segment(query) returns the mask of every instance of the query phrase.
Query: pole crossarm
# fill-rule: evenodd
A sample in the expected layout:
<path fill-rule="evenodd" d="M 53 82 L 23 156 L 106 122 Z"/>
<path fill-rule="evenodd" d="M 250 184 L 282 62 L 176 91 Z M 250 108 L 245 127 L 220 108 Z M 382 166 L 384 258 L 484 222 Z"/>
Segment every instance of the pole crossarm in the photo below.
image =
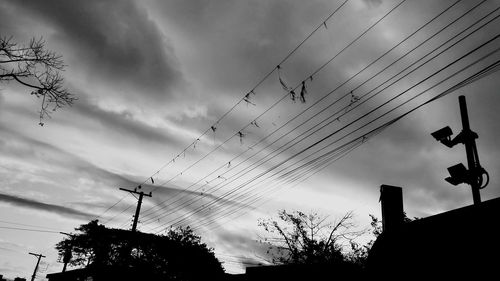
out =
<path fill-rule="evenodd" d="M 36 277 L 36 275 L 39 265 L 41 258 L 45 258 L 47 257 L 41 254 L 38 254 L 30 252 L 29 253 L 29 254 L 34 256 L 37 257 L 37 262 L 32 276 L 31 281 L 34 281 Z"/>
<path fill-rule="evenodd" d="M 136 232 L 137 225 L 138 219 L 140 213 L 140 209 L 142 204 L 143 196 L 152 197 L 152 192 L 146 193 L 145 193 L 142 191 L 138 191 L 138 189 L 141 189 L 141 185 L 138 186 L 138 187 L 132 190 L 131 189 L 119 188 L 119 190 L 125 191 L 133 194 L 137 194 L 139 195 L 138 202 L 134 218 L 134 220 L 132 228 L 132 232 Z"/>

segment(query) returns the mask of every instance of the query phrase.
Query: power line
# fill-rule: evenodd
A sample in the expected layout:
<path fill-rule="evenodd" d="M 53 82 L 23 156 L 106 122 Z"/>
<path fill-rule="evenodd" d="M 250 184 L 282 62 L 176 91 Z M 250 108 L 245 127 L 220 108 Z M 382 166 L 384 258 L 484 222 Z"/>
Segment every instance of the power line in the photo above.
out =
<path fill-rule="evenodd" d="M 377 120 L 396 109 L 410 101 L 419 96 L 423 93 L 430 90 L 431 89 L 452 77 L 453 77 L 464 70 L 468 68 L 472 65 L 475 64 L 480 61 L 498 51 L 498 49 L 496 49 L 496 50 L 492 52 L 473 63 L 468 65 L 466 68 L 464 68 L 450 76 L 449 77 L 430 88 L 418 95 L 405 102 L 399 106 L 380 116 L 366 124 L 359 128 L 355 130 L 356 131 L 370 124 L 376 120 Z M 491 40 L 495 40 L 499 36 L 495 37 Z M 350 134 L 354 132 L 355 131 L 352 132 L 348 134 Z M 334 144 L 336 142 L 335 140 Z"/>
<path fill-rule="evenodd" d="M 401 0 L 396 6 L 391 9 L 381 17 L 374 23 L 363 32 L 359 35 L 334 56 L 327 61 L 328 62 L 323 64 L 310 75 L 305 78 L 304 81 L 316 74 L 320 71 L 342 53 L 359 40 L 375 26 L 388 16 L 395 10 L 407 0 Z M 186 171 L 191 168 L 209 155 L 215 151 L 235 136 L 240 132 L 247 128 L 248 126 L 252 125 L 252 121 L 230 137 L 220 145 L 206 154 L 199 160 L 192 164 L 190 166 L 163 183 L 159 186 L 166 184 L 178 176 L 182 175 Z M 276 105 L 290 95 L 287 93 L 284 95 L 256 118 L 255 117 L 254 121 L 261 117 Z M 293 90 L 297 89 L 303 83 L 299 83 Z M 145 214 L 149 215 L 150 208 L 146 210 Z M 161 203 L 165 203 L 169 200 L 171 200 L 174 198 L 169 198 Z"/>
<path fill-rule="evenodd" d="M 349 0 L 346 0 L 338 7 L 313 30 L 306 38 L 302 40 L 300 44 L 299 44 L 286 56 L 277 64 L 281 65 L 293 54 L 319 29 L 326 25 L 326 22 L 342 8 L 348 1 Z M 275 70 L 274 68 L 266 77 L 266 78 L 272 74 Z"/>
<path fill-rule="evenodd" d="M 14 227 L 0 226 L 0 228 L 5 229 L 15 230 L 24 231 L 38 232 L 49 233 L 54 233 L 59 234 L 59 231 L 54 231 L 39 229 L 34 229 L 22 228 Z"/>
<path fill-rule="evenodd" d="M 106 224 L 110 222 L 114 219 L 116 218 L 125 212 L 129 210 L 133 207 L 133 205 L 129 205 L 128 207 L 124 209 L 120 212 L 118 213 L 114 216 L 102 223 L 105 224 Z"/>
<path fill-rule="evenodd" d="M 214 123 L 209 127 L 196 139 L 192 142 L 186 147 L 175 157 L 163 165 L 154 173 L 146 179 L 141 183 L 139 185 L 145 184 L 155 176 L 162 170 L 172 163 L 200 140 L 204 136 L 214 128 L 230 113 L 242 102 L 247 98 L 248 93 L 253 93 L 270 75 L 276 71 L 277 67 L 275 67 L 264 76 L 252 89 L 239 99 L 239 101 L 235 104 L 227 111 Z M 282 64 L 286 61 L 311 37 L 323 26 L 323 24 L 333 17 L 349 0 L 345 0 L 343 3 L 332 12 L 311 32 L 291 51 L 280 61 L 278 65 Z M 106 210 L 106 212 L 120 202 L 118 202 Z M 157 189 L 155 188 L 153 191 Z M 124 199 L 122 198 L 120 201 Z"/>
<path fill-rule="evenodd" d="M 462 87 L 467 85 L 492 73 L 499 70 L 500 60 L 493 63 L 458 83 L 453 86 L 442 92 L 438 95 L 434 97 L 393 119 L 376 128 L 372 132 L 375 130 L 384 129 L 398 121 L 404 117 L 425 105 L 438 99 Z M 446 80 L 451 77 L 473 65 L 483 60 L 499 50 L 500 48 L 498 48 L 492 52 L 469 65 L 456 73 L 445 79 Z M 419 96 L 424 93 L 435 87 L 437 85 L 434 85 L 418 95 Z M 398 108 L 402 105 L 408 103 L 406 102 L 402 104 L 384 114 L 385 115 L 388 113 L 393 111 Z M 440 82 L 437 84 L 441 84 L 444 80 Z"/>
<path fill-rule="evenodd" d="M 446 43 L 450 41 L 448 39 L 448 41 Z M 467 28 L 468 29 L 471 27 Z M 453 38 L 455 38 L 454 36 Z M 458 19 L 457 18 L 457 20 L 458 20 Z M 456 21 L 456 20 L 455 19 L 455 21 Z M 449 26 L 449 25 L 448 24 L 448 26 Z M 443 29 L 442 28 L 442 30 L 443 30 Z M 477 29 L 476 30 L 477 32 Z M 474 32 L 475 32 L 475 31 L 474 30 Z M 436 32 L 436 34 L 437 34 L 437 33 Z M 470 35 L 470 34 L 469 33 L 469 35 Z M 434 36 L 434 35 L 433 34 L 433 36 Z M 450 40 L 451 40 L 451 39 L 450 38 Z M 412 49 L 412 51 L 413 51 L 413 50 Z"/>
<path fill-rule="evenodd" d="M 230 160 L 230 162 L 233 161 L 240 156 L 250 149 L 263 141 L 280 129 L 285 126 L 289 123 L 297 118 L 305 112 L 320 102 L 336 90 L 342 86 L 346 84 L 353 79 L 362 72 L 374 64 L 390 52 L 399 46 L 409 38 L 411 37 L 421 30 L 461 1 L 462 0 L 458 0 L 434 17 L 397 44 L 369 64 L 359 71 L 357 73 L 337 87 L 337 88 L 321 98 L 321 99 L 317 101 L 290 120 L 288 121 L 270 134 L 263 138 L 258 142 L 242 153 Z M 185 189 L 188 189 L 199 182 L 215 172 L 214 171 L 188 187 Z M 466 13 L 470 12 L 470 11 L 486 1 L 485 0 L 480 3 L 467 12 Z M 220 170 L 220 169 L 226 165 L 221 165 L 216 171 Z M 178 202 L 180 200 L 177 200 L 172 203 Z M 346 93 L 341 99 L 347 95 Z M 323 112 L 326 108 L 322 110 Z M 276 139 L 273 143 L 277 141 Z"/>
<path fill-rule="evenodd" d="M 463 81 L 448 89 L 441 94 L 433 98 L 425 103 L 394 119 L 377 128 L 378 129 L 387 127 L 391 125 L 405 116 L 419 108 L 424 105 L 429 103 L 466 85 L 473 82 L 478 79 L 490 74 L 495 71 L 498 71 L 499 61 L 496 62 L 473 75 L 463 80 Z M 446 80 L 474 64 L 483 59 L 498 51 L 498 49 L 496 50 L 477 61 L 447 78 Z M 423 92 L 422 93 L 426 92 L 435 87 L 436 85 Z M 395 108 L 390 111 L 393 111 L 397 108 Z M 406 102 L 397 107 L 398 108 Z M 439 84 L 442 82 L 438 83 Z"/>
<path fill-rule="evenodd" d="M 55 228 L 42 226 L 38 225 L 27 224 L 14 222 L 4 220 L 0 220 L 1 223 L 5 223 L 14 225 L 25 226 L 33 227 L 38 228 L 42 228 L 56 230 Z"/>
<path fill-rule="evenodd" d="M 247 185 L 252 182 L 292 159 L 334 135 L 345 128 L 367 116 L 390 102 L 390 101 L 394 100 L 415 87 L 426 81 L 435 75 L 478 50 L 483 47 L 497 39 L 500 35 L 497 35 L 489 40 L 460 57 L 421 81 L 413 86 L 380 105 L 374 109 L 365 114 L 339 129 L 305 148 L 276 165 L 241 185 L 236 188 L 236 190 L 240 189 L 243 186 Z M 492 52 L 464 68 L 450 76 L 444 80 L 437 84 L 437 85 L 453 77 L 459 73 L 487 57 L 498 51 L 498 49 Z M 391 112 L 395 109 L 393 109 L 388 112 L 378 117 L 345 136 L 341 138 L 343 138 L 347 136 L 352 133 L 361 129 L 384 116 L 390 112 Z M 398 108 L 403 105 L 417 97 L 421 95 L 422 93 L 408 100 L 396 108 Z M 433 89 L 436 85 L 430 88 Z M 234 192 L 234 189 L 230 192 Z M 334 143 L 338 141 L 337 139 Z"/>
<path fill-rule="evenodd" d="M 109 207 L 103 212 L 99 215 L 94 218 L 95 219 L 93 220 L 98 219 L 101 217 L 113 208 L 118 204 L 124 200 L 127 196 L 128 195 L 125 195 L 120 198 L 122 199 L 120 199 L 115 203 Z"/>
<path fill-rule="evenodd" d="M 269 194 L 268 198 L 256 206 L 255 205 L 255 209 L 259 207 L 271 200 L 271 196 L 276 193 L 283 188 L 285 184 L 290 184 L 296 182 L 296 183 L 287 189 L 292 189 L 299 185 L 299 184 L 333 163 L 341 159 L 347 155 L 358 147 L 365 143 L 362 141 L 351 147 L 347 149 L 336 154 L 332 154 L 332 155 L 319 162 L 319 164 L 313 165 L 309 169 L 301 173 L 304 175 L 297 175 L 296 178 L 289 182 L 284 182 L 281 186 L 276 184 L 270 188 L 273 190 L 267 191 Z M 261 195 L 257 196 L 247 203 L 248 205 L 252 205 L 264 198 L 265 193 L 263 192 Z M 222 219 L 231 215 L 235 213 L 240 210 L 235 210 L 233 212 L 218 218 L 218 220 Z M 195 230 L 200 229 L 204 225 L 201 225 L 192 229 Z M 209 230 L 211 230 L 219 227 L 224 223 L 217 225 Z M 240 213 L 235 219 L 239 217 L 245 213 Z M 313 172 L 308 175 L 306 174 L 311 171 Z M 213 225 L 213 222 L 209 223 Z"/>

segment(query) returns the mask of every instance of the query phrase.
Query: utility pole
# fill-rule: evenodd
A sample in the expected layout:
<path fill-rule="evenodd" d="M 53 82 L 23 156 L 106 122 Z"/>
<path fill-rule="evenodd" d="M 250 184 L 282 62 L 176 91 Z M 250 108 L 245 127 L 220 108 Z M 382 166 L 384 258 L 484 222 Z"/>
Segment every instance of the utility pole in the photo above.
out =
<path fill-rule="evenodd" d="M 29 254 L 34 256 L 37 257 L 37 262 L 32 276 L 31 281 L 34 281 L 36 276 L 36 275 L 39 265 L 41 258 L 43 258 L 47 257 L 41 254 L 37 254 L 29 252 Z"/>
<path fill-rule="evenodd" d="M 67 249 L 66 250 L 64 254 L 63 259 L 64 264 L 62 272 L 65 272 L 67 267 L 67 265 L 70 261 L 72 257 L 72 251 L 74 235 L 69 233 L 63 232 L 58 232 L 61 234 L 69 236 L 71 239 L 71 248 Z"/>
<path fill-rule="evenodd" d="M 450 176 L 445 179 L 448 182 L 454 185 L 465 183 L 471 186 L 473 201 L 474 205 L 477 205 L 481 203 L 480 190 L 487 186 L 489 182 L 489 176 L 486 170 L 481 167 L 475 141 L 478 137 L 477 133 L 473 132 L 470 127 L 465 96 L 461 95 L 459 98 L 459 103 L 462 125 L 462 130 L 455 138 L 451 139 L 452 131 L 448 126 L 437 131 L 431 134 L 438 141 L 450 148 L 460 143 L 464 144 L 466 153 L 468 168 L 467 168 L 461 163 L 448 168 Z M 483 175 L 486 175 L 487 182 L 483 184 Z"/>
<path fill-rule="evenodd" d="M 470 174 L 470 183 L 472 191 L 474 205 L 481 203 L 480 190 L 480 185 L 478 181 L 473 177 L 477 177 L 477 173 L 479 168 L 479 160 L 475 140 L 479 136 L 471 130 L 469 122 L 466 101 L 465 96 L 461 95 L 459 98 L 459 103 L 461 115 L 462 124 L 464 137 L 463 142 L 465 147 L 467 159 L 468 166 L 468 170 Z"/>
<path fill-rule="evenodd" d="M 119 188 L 120 190 L 132 193 L 133 194 L 138 194 L 139 196 L 135 214 L 132 228 L 132 232 L 136 232 L 137 224 L 140 212 L 140 209 L 142 204 L 143 196 L 153 197 L 151 192 L 148 194 L 141 191 L 139 192 L 136 190 L 141 188 L 140 184 L 138 187 L 133 190 L 126 189 L 122 188 Z"/>

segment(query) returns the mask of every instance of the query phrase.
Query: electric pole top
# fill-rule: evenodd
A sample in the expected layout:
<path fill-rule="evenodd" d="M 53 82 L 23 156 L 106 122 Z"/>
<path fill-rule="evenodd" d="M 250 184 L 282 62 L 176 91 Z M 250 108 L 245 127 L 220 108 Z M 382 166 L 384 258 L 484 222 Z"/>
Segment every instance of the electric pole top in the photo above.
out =
<path fill-rule="evenodd" d="M 140 209 L 142 204 L 143 196 L 152 197 L 152 193 L 150 191 L 149 194 L 145 193 L 142 191 L 137 191 L 138 189 L 140 190 L 141 189 L 141 185 L 140 185 L 136 188 L 134 188 L 134 190 L 125 189 L 123 188 L 119 188 L 120 190 L 128 192 L 139 195 L 138 202 L 135 214 L 132 228 L 132 232 L 135 232 L 137 227 L 138 218 L 140 213 Z"/>
<path fill-rule="evenodd" d="M 38 254 L 29 252 L 29 254 L 34 256 L 37 257 L 37 262 L 32 276 L 31 281 L 34 281 L 36 277 L 36 275 L 39 265 L 41 258 L 43 258 L 47 257 L 41 254 Z"/>

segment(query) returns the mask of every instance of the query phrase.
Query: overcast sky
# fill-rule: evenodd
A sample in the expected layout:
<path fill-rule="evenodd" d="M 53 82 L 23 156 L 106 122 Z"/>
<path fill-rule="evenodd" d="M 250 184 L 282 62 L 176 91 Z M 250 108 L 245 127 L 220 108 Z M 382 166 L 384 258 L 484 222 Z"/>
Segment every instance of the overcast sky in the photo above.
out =
<path fill-rule="evenodd" d="M 376 135 L 366 134 L 371 130 L 440 93 L 498 60 L 500 41 L 495 40 L 422 82 L 426 78 L 498 34 L 500 25 L 496 19 L 467 37 L 468 33 L 498 15 L 497 11 L 465 32 L 461 32 L 499 6 L 500 1 L 408 0 L 398 6 L 399 0 L 350 0 L 325 22 L 326 18 L 345 1 L 251 0 L 247 1 L 213 0 L 125 1 L 0 0 L 0 34 L 23 44 L 33 37 L 43 37 L 48 48 L 62 55 L 65 63 L 65 87 L 78 98 L 73 106 L 56 111 L 43 127 L 38 125 L 40 102 L 27 89 L 13 83 L 0 85 L 0 226 L 68 232 L 96 217 L 110 227 L 129 228 L 137 199 L 117 188 L 133 188 L 142 183 L 143 190 L 154 194 L 144 199 L 139 227 L 142 231 L 157 232 L 170 225 L 191 225 L 225 262 L 227 272 L 243 272 L 245 266 L 238 261 L 257 263 L 264 250 L 255 240 L 259 239 L 258 219 L 273 216 L 281 209 L 319 212 L 333 219 L 352 210 L 360 227 L 369 227 L 369 213 L 380 217 L 379 190 L 381 184 L 403 186 L 405 210 L 410 217 L 423 217 L 473 203 L 470 189 L 467 185 L 453 186 L 444 181 L 449 166 L 466 161 L 462 145 L 449 149 L 434 140 L 429 133 L 448 125 L 457 133 L 461 130 L 458 95 L 466 95 L 471 126 L 479 135 L 477 142 L 481 164 L 491 175 L 490 185 L 480 192 L 484 201 L 499 196 L 500 153 L 496 141 L 500 133 L 499 99 L 500 74 L 496 72 L 461 88 L 412 113 Z M 28 252 L 40 252 L 47 255 L 41 276 L 62 270 L 52 246 L 64 237 L 58 234 L 0 228 L 0 274 L 29 278 L 36 261 Z M 350 140 L 357 147 L 330 164 L 297 167 Z M 382 84 L 415 61 L 419 61 L 408 76 Z M 278 64 L 318 26 L 317 31 L 276 69 Z M 328 125 L 303 140 L 313 127 L 325 119 Z M 298 95 L 294 102 L 283 89 L 280 79 Z M 422 26 L 424 27 L 375 63 L 370 64 Z M 304 104 L 299 98 L 303 81 L 307 91 Z M 420 93 L 418 97 L 387 114 L 383 114 Z M 289 149 L 272 152 L 298 140 L 302 140 Z M 371 113 L 373 109 L 400 94 L 397 98 Z M 434 50 L 458 33 L 456 38 L 440 49 Z M 326 140 L 306 150 L 311 145 L 328 136 Z M 427 42 L 410 53 L 412 49 L 429 38 Z M 457 41 L 450 49 L 436 54 Z M 439 31 L 457 18 L 451 26 Z"/>

